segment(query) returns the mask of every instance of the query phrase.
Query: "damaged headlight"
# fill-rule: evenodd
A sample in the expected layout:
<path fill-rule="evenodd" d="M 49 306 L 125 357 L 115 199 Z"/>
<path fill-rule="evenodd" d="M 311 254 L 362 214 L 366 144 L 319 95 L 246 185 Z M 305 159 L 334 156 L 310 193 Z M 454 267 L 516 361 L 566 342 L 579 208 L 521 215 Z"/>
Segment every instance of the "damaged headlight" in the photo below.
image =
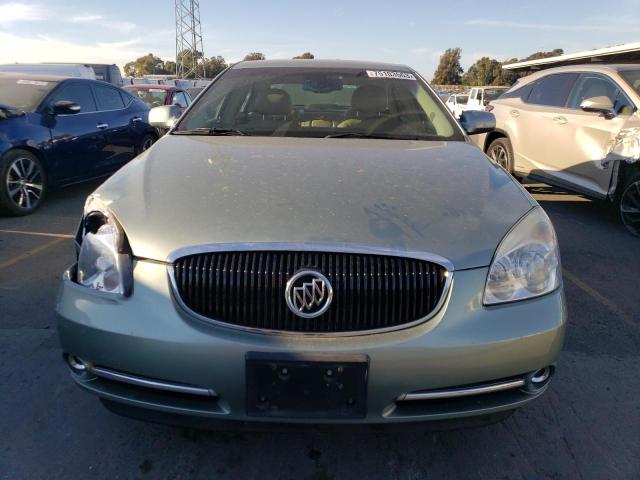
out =
<path fill-rule="evenodd" d="M 501 242 L 497 249 L 487 277 L 483 304 L 490 305 L 527 299 L 547 294 L 558 288 L 561 283 L 561 268 L 559 251 L 556 235 L 550 220 L 541 208 L 537 207 L 532 210 L 511 229 Z"/>
<path fill-rule="evenodd" d="M 131 250 L 123 230 L 111 212 L 96 197 L 89 197 L 86 203 L 79 237 L 80 243 L 78 258 L 77 279 L 78 283 L 86 287 L 101 291 L 129 296 L 132 291 L 133 282 Z"/>

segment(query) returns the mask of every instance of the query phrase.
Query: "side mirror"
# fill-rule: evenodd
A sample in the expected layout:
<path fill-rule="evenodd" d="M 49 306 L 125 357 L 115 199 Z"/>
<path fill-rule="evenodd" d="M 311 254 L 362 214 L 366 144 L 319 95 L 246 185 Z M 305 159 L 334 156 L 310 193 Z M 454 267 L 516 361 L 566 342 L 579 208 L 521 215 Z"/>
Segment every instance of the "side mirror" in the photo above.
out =
<path fill-rule="evenodd" d="M 596 113 L 603 114 L 607 118 L 613 118 L 615 115 L 614 106 L 610 99 L 606 96 L 598 96 L 585 99 L 581 102 L 580 107 L 583 111 Z"/>
<path fill-rule="evenodd" d="M 59 100 L 53 104 L 52 109 L 52 113 L 55 115 L 71 115 L 80 113 L 81 109 L 80 105 L 77 104 L 71 101 L 63 100 Z"/>
<path fill-rule="evenodd" d="M 149 112 L 149 124 L 161 129 L 171 129 L 180 116 L 179 108 L 175 105 L 165 105 L 152 108 Z"/>
<path fill-rule="evenodd" d="M 490 132 L 494 130 L 496 126 L 496 121 L 495 116 L 491 113 L 483 111 L 470 110 L 466 111 L 463 111 L 460 117 L 460 123 L 462 127 L 468 135 L 473 135 Z"/>

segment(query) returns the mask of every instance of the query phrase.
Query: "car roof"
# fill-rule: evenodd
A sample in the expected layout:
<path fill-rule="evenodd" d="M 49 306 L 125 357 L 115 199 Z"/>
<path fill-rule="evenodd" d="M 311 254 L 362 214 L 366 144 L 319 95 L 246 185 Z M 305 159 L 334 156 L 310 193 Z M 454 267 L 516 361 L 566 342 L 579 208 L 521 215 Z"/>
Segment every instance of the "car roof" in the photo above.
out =
<path fill-rule="evenodd" d="M 290 68 L 294 67 L 326 69 L 337 69 L 341 68 L 350 69 L 394 70 L 397 71 L 412 71 L 407 65 L 387 63 L 367 61 L 345 60 L 298 59 L 283 59 L 281 60 L 267 60 L 243 61 L 235 64 L 230 68 L 234 69 L 257 68 Z"/>
<path fill-rule="evenodd" d="M 522 78 L 520 84 L 524 84 L 541 77 L 554 73 L 579 72 L 586 72 L 607 73 L 616 72 L 634 69 L 635 70 L 640 69 L 640 64 L 613 64 L 599 63 L 597 64 L 580 64 L 563 66 L 545 69 L 536 72 Z"/>
<path fill-rule="evenodd" d="M 133 84 L 131 85 L 124 85 L 123 89 L 124 88 L 150 89 L 159 89 L 168 91 L 171 90 L 175 90 L 179 89 L 178 87 L 169 85 L 144 84 Z"/>
<path fill-rule="evenodd" d="M 0 72 L 0 78 L 4 78 L 20 80 L 32 80 L 39 81 L 56 82 L 60 82 L 71 78 L 75 79 L 77 78 L 71 77 L 61 76 L 41 74 L 35 74 L 16 72 Z M 87 79 L 79 79 L 82 80 L 89 80 Z"/>

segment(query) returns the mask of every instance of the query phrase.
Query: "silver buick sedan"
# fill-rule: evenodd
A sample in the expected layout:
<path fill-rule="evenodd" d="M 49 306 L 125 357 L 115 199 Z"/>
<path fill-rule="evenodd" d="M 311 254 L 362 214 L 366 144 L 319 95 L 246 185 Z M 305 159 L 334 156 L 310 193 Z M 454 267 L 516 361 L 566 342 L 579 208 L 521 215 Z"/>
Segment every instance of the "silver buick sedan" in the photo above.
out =
<path fill-rule="evenodd" d="M 423 78 L 407 66 L 363 62 L 296 60 L 241 62 L 220 74 L 179 119 L 171 105 L 151 110 L 150 121 L 170 133 L 110 178 L 87 199 L 77 238 L 78 261 L 65 273 L 57 306 L 58 331 L 72 380 L 99 397 L 111 411 L 135 417 L 207 425 L 225 419 L 247 422 L 363 423 L 374 424 L 474 418 L 495 421 L 546 392 L 563 340 L 566 314 L 557 241 L 553 226 L 539 205 L 509 174 L 470 142 L 468 135 L 489 131 L 496 124 L 489 112 L 465 112 L 459 125 Z"/>

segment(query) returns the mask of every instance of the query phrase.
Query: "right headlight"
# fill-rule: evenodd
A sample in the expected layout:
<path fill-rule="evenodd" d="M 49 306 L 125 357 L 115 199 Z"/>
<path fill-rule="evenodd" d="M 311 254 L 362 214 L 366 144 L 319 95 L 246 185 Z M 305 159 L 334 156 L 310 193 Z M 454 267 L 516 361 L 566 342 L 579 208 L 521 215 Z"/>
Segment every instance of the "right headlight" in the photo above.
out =
<path fill-rule="evenodd" d="M 560 258 L 556 234 L 550 220 L 541 207 L 536 207 L 521 219 L 507 234 L 503 239 L 497 249 L 490 267 L 486 282 L 483 302 L 486 306 L 527 299 L 543 295 L 553 291 L 561 285 L 561 269 Z"/>

